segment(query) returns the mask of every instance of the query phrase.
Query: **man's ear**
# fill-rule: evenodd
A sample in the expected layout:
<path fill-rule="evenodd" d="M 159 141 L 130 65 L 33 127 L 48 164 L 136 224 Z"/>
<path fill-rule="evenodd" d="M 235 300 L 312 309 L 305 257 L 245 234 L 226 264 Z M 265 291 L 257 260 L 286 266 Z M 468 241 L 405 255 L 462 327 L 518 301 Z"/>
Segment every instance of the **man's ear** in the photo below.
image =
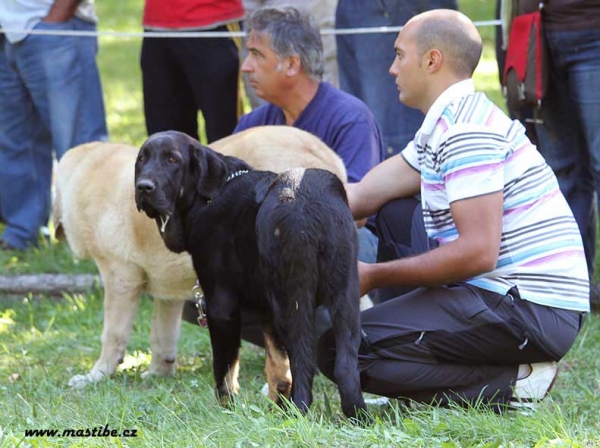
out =
<path fill-rule="evenodd" d="M 211 198 L 215 196 L 220 188 L 225 183 L 227 174 L 227 166 L 222 156 L 209 148 L 201 145 L 199 142 L 192 142 L 189 147 L 190 163 L 190 180 L 197 191 L 200 195 L 206 198 Z"/>
<path fill-rule="evenodd" d="M 286 57 L 283 63 L 284 65 L 284 73 L 288 76 L 294 76 L 301 72 L 302 68 L 301 59 L 296 55 L 292 56 Z"/>
<path fill-rule="evenodd" d="M 426 70 L 431 73 L 438 71 L 441 67 L 444 60 L 444 55 L 438 49 L 432 49 L 425 53 L 424 57 L 424 61 L 426 65 Z"/>

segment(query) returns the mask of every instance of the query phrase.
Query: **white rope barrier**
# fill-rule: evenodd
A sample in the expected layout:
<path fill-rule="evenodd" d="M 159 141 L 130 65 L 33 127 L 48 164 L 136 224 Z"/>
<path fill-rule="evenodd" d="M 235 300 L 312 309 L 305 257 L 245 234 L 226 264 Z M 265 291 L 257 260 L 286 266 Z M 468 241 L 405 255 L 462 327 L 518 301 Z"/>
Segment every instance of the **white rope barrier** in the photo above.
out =
<path fill-rule="evenodd" d="M 179 32 L 157 31 L 125 32 L 117 31 L 105 31 L 101 30 L 97 31 L 61 30 L 34 30 L 12 29 L 4 29 L 0 28 L 0 34 L 5 33 L 35 34 L 44 35 L 73 36 L 102 37 L 137 38 L 178 38 L 182 37 L 191 38 L 212 38 L 235 37 L 245 37 L 246 33 L 242 31 L 236 32 L 200 31 Z M 402 29 L 402 25 L 392 27 L 380 27 L 358 28 L 336 29 L 322 29 L 320 34 L 325 35 L 371 34 L 386 33 L 397 33 Z M 477 27 L 495 26 L 503 24 L 501 20 L 489 20 L 474 22 Z"/>

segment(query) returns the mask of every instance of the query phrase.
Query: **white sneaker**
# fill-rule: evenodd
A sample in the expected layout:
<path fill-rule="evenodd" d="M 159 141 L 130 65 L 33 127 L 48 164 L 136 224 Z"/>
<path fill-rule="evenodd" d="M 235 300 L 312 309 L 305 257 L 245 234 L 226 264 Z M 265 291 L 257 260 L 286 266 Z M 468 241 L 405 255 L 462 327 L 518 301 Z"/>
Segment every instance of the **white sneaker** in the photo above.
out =
<path fill-rule="evenodd" d="M 374 406 L 384 406 L 390 403 L 390 399 L 388 397 L 375 395 L 376 394 L 363 393 L 364 400 L 365 404 L 373 405 Z"/>
<path fill-rule="evenodd" d="M 544 362 L 540 363 L 529 364 L 530 371 L 528 375 L 516 381 L 513 392 L 513 397 L 509 405 L 519 408 L 532 408 L 535 402 L 543 400 L 548 394 L 554 385 L 558 375 L 558 366 L 556 362 Z"/>
<path fill-rule="evenodd" d="M 361 312 L 374 306 L 374 302 L 368 294 L 365 294 L 365 295 L 361 297 L 360 302 L 360 307 L 359 307 Z"/>

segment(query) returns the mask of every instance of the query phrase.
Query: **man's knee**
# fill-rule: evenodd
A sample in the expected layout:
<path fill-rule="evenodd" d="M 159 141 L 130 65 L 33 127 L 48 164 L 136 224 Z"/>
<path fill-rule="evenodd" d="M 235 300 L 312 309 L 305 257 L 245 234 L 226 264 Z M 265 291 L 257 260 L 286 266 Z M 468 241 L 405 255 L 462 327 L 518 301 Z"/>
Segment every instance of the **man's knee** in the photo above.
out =
<path fill-rule="evenodd" d="M 380 238 L 384 243 L 391 242 L 407 246 L 411 246 L 411 233 L 415 211 L 420 202 L 414 197 L 404 198 L 396 199 L 385 204 L 379 211 L 377 215 L 376 222 L 377 232 Z"/>

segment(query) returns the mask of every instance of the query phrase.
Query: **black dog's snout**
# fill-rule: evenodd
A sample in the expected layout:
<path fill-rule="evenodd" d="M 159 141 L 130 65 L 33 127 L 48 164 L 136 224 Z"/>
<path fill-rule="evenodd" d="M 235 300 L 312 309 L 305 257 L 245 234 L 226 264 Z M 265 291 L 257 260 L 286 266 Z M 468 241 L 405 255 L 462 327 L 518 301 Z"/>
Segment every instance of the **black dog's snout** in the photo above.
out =
<path fill-rule="evenodd" d="M 140 179 L 136 184 L 136 188 L 138 192 L 145 193 L 149 193 L 156 189 L 155 183 L 148 179 Z"/>

